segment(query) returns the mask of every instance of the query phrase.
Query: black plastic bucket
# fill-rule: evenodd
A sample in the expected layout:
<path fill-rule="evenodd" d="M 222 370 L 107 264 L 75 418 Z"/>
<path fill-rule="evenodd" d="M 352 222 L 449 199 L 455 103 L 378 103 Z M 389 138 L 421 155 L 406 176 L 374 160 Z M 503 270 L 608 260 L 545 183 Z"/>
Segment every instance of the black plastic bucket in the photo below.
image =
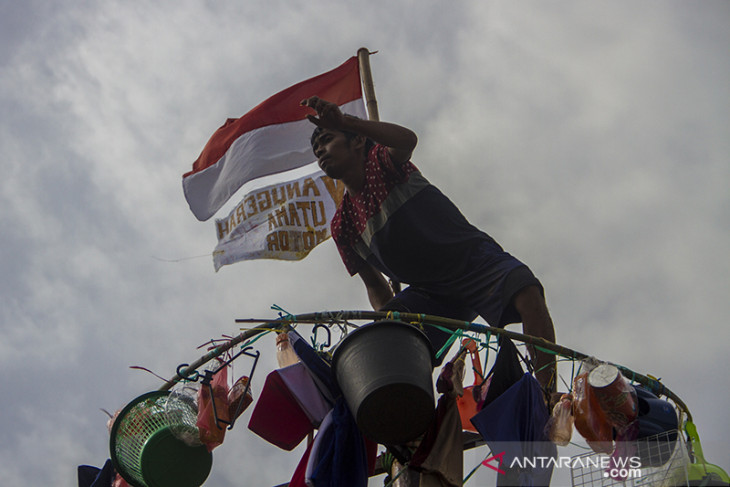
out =
<path fill-rule="evenodd" d="M 366 437 L 378 443 L 388 445 L 405 443 L 416 438 L 427 430 L 434 417 L 435 408 L 432 378 L 433 366 L 433 352 L 430 342 L 424 333 L 414 326 L 396 321 L 379 321 L 361 327 L 347 336 L 334 352 L 333 367 L 335 378 L 360 429 Z"/>

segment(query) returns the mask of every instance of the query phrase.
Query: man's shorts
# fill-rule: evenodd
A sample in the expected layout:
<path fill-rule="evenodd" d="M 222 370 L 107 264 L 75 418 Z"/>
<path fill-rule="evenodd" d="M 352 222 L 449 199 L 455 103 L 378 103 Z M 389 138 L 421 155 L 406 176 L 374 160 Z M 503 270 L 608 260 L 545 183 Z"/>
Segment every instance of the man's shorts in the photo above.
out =
<path fill-rule="evenodd" d="M 502 328 L 508 324 L 522 322 L 521 317 L 514 306 L 513 299 L 518 292 L 528 286 L 535 285 L 544 293 L 542 285 L 528 267 L 512 256 L 503 252 L 498 255 L 488 252 L 476 252 L 470 259 L 468 270 L 459 278 L 449 283 L 440 283 L 436 285 L 412 285 L 400 292 L 384 306 L 381 310 L 425 314 L 471 322 L 479 315 L 491 326 Z M 438 352 L 448 340 L 450 334 L 426 325 L 425 331 L 433 346 L 434 352 Z"/>

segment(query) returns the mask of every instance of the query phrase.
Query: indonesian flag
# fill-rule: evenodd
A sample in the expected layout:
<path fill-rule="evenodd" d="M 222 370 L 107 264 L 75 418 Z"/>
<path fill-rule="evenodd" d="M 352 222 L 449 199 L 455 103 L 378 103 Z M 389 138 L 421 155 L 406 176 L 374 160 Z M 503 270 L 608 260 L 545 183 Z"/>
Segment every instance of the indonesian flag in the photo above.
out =
<path fill-rule="evenodd" d="M 303 167 L 315 161 L 310 144 L 310 138 L 315 126 L 305 118 L 310 109 L 300 106 L 300 101 L 314 95 L 337 104 L 343 112 L 366 118 L 357 58 L 353 57 L 333 70 L 299 83 L 272 96 L 238 119 L 229 119 L 214 133 L 193 165 L 192 171 L 183 174 L 183 190 L 192 213 L 201 221 L 209 219 L 227 202 L 232 195 L 246 183 L 255 179 Z"/>

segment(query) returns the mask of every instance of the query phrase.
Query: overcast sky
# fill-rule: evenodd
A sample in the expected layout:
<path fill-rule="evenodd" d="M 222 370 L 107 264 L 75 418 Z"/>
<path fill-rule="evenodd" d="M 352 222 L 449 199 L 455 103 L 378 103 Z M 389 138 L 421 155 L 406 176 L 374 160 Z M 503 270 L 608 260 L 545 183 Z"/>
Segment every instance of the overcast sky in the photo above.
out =
<path fill-rule="evenodd" d="M 461 2 L 300 0 L 192 1 L 0 1 L 0 168 L 0 368 L 4 375 L 0 407 L 0 477 L 3 486 L 40 485 L 75 486 L 77 464 L 101 465 L 109 455 L 104 413 L 162 385 L 154 376 L 127 367 L 138 364 L 170 378 L 178 365 L 202 355 L 196 347 L 209 339 L 238 332 L 235 318 L 274 318 L 273 303 L 295 313 L 332 309 L 369 309 L 360 280 L 349 278 L 330 240 L 301 262 L 251 261 L 213 270 L 214 222 L 197 222 L 184 200 L 180 181 L 212 133 L 228 117 L 237 117 L 277 91 L 339 65 L 363 46 L 379 53 L 371 58 L 381 118 L 408 126 L 420 135 L 413 159 L 427 177 L 453 199 L 471 221 L 532 267 L 545 286 L 559 343 L 661 378 L 692 410 L 708 460 L 730 470 L 730 404 L 727 349 L 730 308 L 730 3 L 723 1 L 465 1 Z M 254 436 L 241 423 L 215 452 L 209 486 L 265 486 L 287 482 L 302 450 L 286 453 Z M 274 365 L 272 337 L 257 342 L 264 356 L 255 388 Z M 466 472 L 482 459 L 468 455 Z M 234 374 L 244 373 L 248 363 L 237 363 Z"/>

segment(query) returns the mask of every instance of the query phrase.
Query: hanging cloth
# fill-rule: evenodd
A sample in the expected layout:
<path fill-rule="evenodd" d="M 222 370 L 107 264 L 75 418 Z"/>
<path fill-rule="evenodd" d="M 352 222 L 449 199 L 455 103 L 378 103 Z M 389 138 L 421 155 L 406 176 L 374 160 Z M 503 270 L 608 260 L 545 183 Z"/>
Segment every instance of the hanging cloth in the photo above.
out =
<path fill-rule="evenodd" d="M 327 447 L 322 445 L 333 438 L 330 429 L 333 423 L 333 413 L 334 409 L 331 409 L 322 421 L 317 433 L 312 442 L 310 459 L 306 465 L 305 476 L 308 485 L 313 485 L 314 470 L 315 470 L 319 462 L 321 453 Z"/>
<path fill-rule="evenodd" d="M 447 487 L 457 487 L 462 485 L 463 471 L 463 455 L 462 422 L 456 398 L 464 394 L 463 383 L 466 349 L 462 348 L 442 369 L 436 383 L 437 392 L 441 393 L 436 410 L 435 418 L 426 432 L 410 461 L 409 467 L 421 473 L 420 486 Z"/>
<path fill-rule="evenodd" d="M 436 411 L 436 417 L 414 454 L 410 462 L 410 467 L 422 473 L 422 485 L 425 477 L 429 477 L 430 485 L 441 485 L 451 487 L 457 487 L 462 485 L 463 475 L 463 447 L 461 419 L 455 398 L 443 393 L 439 399 Z"/>
<path fill-rule="evenodd" d="M 305 475 L 311 452 L 313 446 L 313 442 L 310 442 L 307 447 L 295 470 L 291 479 L 289 483 L 288 482 L 288 487 L 307 487 Z"/>
<path fill-rule="evenodd" d="M 544 486 L 549 485 L 553 466 L 548 462 L 540 462 L 535 469 L 524 465 L 523 458 L 531 460 L 540 457 L 554 457 L 558 454 L 556 447 L 548 438 L 545 432 L 545 427 L 549 419 L 549 413 L 544 401 L 542 391 L 536 379 L 530 373 L 525 373 L 520 380 L 495 399 L 472 419 L 473 424 L 489 445 L 493 454 L 498 455 L 503 452 L 501 469 L 507 471 L 505 475 L 500 474 L 497 478 L 497 485 Z M 518 466 L 511 468 L 515 459 L 521 461 L 524 468 Z M 540 466 L 547 463 L 546 467 Z"/>
<path fill-rule="evenodd" d="M 324 399 L 326 405 L 334 405 L 323 419 L 311 447 L 305 470 L 305 479 L 308 487 L 338 487 L 343 486 L 366 487 L 368 476 L 374 473 L 377 450 L 377 444 L 363 437 L 341 393 L 334 380 L 330 364 L 293 329 L 289 334 L 290 343 Z"/>
<path fill-rule="evenodd" d="M 289 451 L 296 447 L 319 423 L 334 402 L 336 388 L 329 365 L 296 331 L 289 331 L 289 340 L 301 362 L 285 368 L 274 370 L 268 375 L 258 401 L 252 413 L 249 424 L 249 429 L 276 446 Z"/>
<path fill-rule="evenodd" d="M 115 473 L 114 473 L 112 461 L 108 459 L 101 469 L 87 465 L 82 465 L 78 466 L 78 483 L 79 487 L 107 487 L 111 486 Z"/>
<path fill-rule="evenodd" d="M 316 385 L 310 373 L 302 362 L 298 362 L 292 365 L 278 369 L 279 374 L 301 408 L 305 413 L 314 427 L 319 427 L 327 413 L 331 410 L 331 406 L 324 398 L 319 389 Z"/>
<path fill-rule="evenodd" d="M 289 340 L 295 352 L 301 361 L 310 373 L 315 383 L 324 397 L 330 404 L 334 405 L 336 397 L 341 394 L 334 380 L 330 364 L 321 357 L 314 348 L 309 345 L 295 330 L 289 331 Z"/>
<path fill-rule="evenodd" d="M 490 381 L 483 404 L 480 405 L 480 409 L 486 407 L 498 397 L 521 379 L 525 372 L 520 361 L 516 347 L 512 341 L 504 336 L 500 336 L 498 341 L 499 345 L 499 350 L 493 366 L 488 375 Z"/>
<path fill-rule="evenodd" d="M 323 427 L 318 433 L 309 459 L 307 485 L 311 487 L 367 487 L 368 475 L 371 469 L 366 443 L 353 418 L 343 397 L 339 397 L 332 411 L 323 422 Z"/>
<path fill-rule="evenodd" d="M 248 428 L 267 441 L 285 450 L 290 451 L 296 447 L 314 428 L 309 418 L 284 381 L 279 370 L 274 370 L 267 376 L 259 398 L 253 410 L 249 421 Z"/>

